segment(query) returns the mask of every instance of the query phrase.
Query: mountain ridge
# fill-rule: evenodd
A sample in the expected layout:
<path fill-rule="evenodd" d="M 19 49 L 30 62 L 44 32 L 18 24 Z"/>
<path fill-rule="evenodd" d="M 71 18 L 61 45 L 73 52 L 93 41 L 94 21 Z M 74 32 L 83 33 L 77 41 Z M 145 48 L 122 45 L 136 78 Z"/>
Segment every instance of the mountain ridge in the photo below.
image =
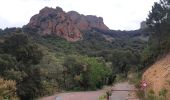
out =
<path fill-rule="evenodd" d="M 77 41 L 82 39 L 83 38 L 82 35 L 83 34 L 82 31 L 85 31 L 90 30 L 94 28 L 105 30 L 109 30 L 109 28 L 104 24 L 103 19 L 104 18 L 94 16 L 92 15 L 88 15 L 86 16 L 77 12 L 73 11 L 67 12 L 63 11 L 63 9 L 59 7 L 53 8 L 46 7 L 42 9 L 41 8 L 40 12 L 32 17 L 31 16 L 30 22 L 26 25 L 23 27 L 25 28 L 33 30 L 35 30 L 38 34 L 43 35 L 47 35 L 52 34 L 64 38 L 69 41 Z"/>

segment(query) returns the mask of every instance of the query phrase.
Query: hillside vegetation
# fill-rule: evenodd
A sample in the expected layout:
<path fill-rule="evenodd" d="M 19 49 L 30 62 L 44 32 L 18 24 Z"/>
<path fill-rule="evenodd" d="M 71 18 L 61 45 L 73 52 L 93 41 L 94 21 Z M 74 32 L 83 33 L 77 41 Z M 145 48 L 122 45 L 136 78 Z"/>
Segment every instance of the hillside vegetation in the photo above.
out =
<path fill-rule="evenodd" d="M 145 80 L 147 81 L 149 86 L 148 91 L 148 100 L 169 100 L 170 96 L 169 91 L 170 93 L 170 86 L 169 82 L 170 76 L 170 72 L 169 68 L 170 62 L 169 64 L 170 58 L 170 54 L 169 56 L 170 48 L 170 10 L 169 5 L 170 7 L 170 1 L 168 0 L 160 0 L 160 2 L 154 4 L 150 13 L 149 14 L 147 21 L 148 26 L 148 30 L 146 31 L 150 31 L 151 34 L 150 37 L 147 47 L 144 49 L 142 58 L 143 66 L 147 69 L 144 73 L 143 76 L 143 80 Z M 150 66 L 149 68 L 147 67 Z"/>
<path fill-rule="evenodd" d="M 168 0 L 161 0 L 160 3 L 155 3 L 152 8 L 147 19 L 148 29 L 146 30 L 150 32 L 150 38 L 147 46 L 144 51 L 143 58 L 144 66 L 147 66 L 151 64 L 156 61 L 158 57 L 169 52 L 170 48 L 170 10 L 169 5 L 170 7 L 170 1 Z"/>
<path fill-rule="evenodd" d="M 2 83 L 12 88 L 0 87 L 0 98 L 11 100 L 11 99 L 32 100 L 35 98 L 53 94 L 57 92 L 66 91 L 78 91 L 83 90 L 83 91 L 100 89 L 105 85 L 110 85 L 113 83 L 122 79 L 126 79 L 130 72 L 137 72 L 141 73 L 156 61 L 164 54 L 168 54 L 170 47 L 170 7 L 170 0 L 161 0 L 161 3 L 155 3 L 146 21 L 148 26 L 147 28 L 141 30 L 131 31 L 117 31 L 108 29 L 104 30 L 100 29 L 92 23 L 96 17 L 92 16 L 87 16 L 81 19 L 77 16 L 75 21 L 69 19 L 69 15 L 67 14 L 59 8 L 55 9 L 50 8 L 46 8 L 40 11 L 40 15 L 35 15 L 32 19 L 34 23 L 29 23 L 30 27 L 16 28 L 8 28 L 0 31 L 0 75 Z M 150 78 L 150 74 L 159 74 L 157 70 L 164 71 L 160 75 L 167 76 L 166 71 L 162 68 L 158 68 L 164 66 L 164 64 L 161 59 L 157 69 L 157 67 L 151 68 L 151 70 L 156 70 L 156 72 L 149 71 L 148 75 Z M 92 26 L 85 30 L 84 27 L 79 27 L 83 23 L 85 23 Z M 169 87 L 164 87 L 166 88 L 159 94 L 164 95 L 166 91 L 165 90 L 169 91 Z M 55 30 L 53 27 L 49 26 L 52 19 L 57 23 L 50 24 L 55 26 Z M 4 94 L 1 90 L 10 91 L 12 92 L 8 94 Z M 74 30 L 77 34 L 75 37 L 70 31 Z M 96 19 L 103 23 L 102 17 Z M 161 76 L 162 80 L 159 83 L 170 80 L 165 80 Z M 67 25 L 68 28 L 64 31 L 59 28 L 65 29 Z M 75 14 L 75 12 L 71 12 L 71 16 Z M 156 81 L 151 79 L 151 83 Z M 69 25 L 75 25 L 73 26 L 68 27 Z M 83 19 L 87 17 L 87 20 Z M 49 35 L 48 32 L 52 32 Z M 74 41 L 68 41 L 73 39 Z M 40 16 L 41 20 L 38 19 Z M 48 28 L 45 27 L 47 24 Z M 55 12 L 59 11 L 59 13 Z"/>
<path fill-rule="evenodd" d="M 145 45 L 147 41 L 139 38 L 145 38 L 149 37 L 144 32 L 140 31 L 128 31 L 130 32 L 122 31 L 111 31 L 93 30 L 84 32 L 84 39 L 76 42 L 69 42 L 62 38 L 50 35 L 46 36 L 41 36 L 35 33 L 29 33 L 23 29 L 17 28 L 4 29 L 6 30 L 1 31 L 0 60 L 0 67 L 1 65 L 0 76 L 7 80 L 13 80 L 17 83 L 15 87 L 18 97 L 23 100 L 28 100 L 46 95 L 48 95 L 65 90 L 70 90 L 74 91 L 81 90 L 93 90 L 97 89 L 102 88 L 103 85 L 107 85 L 111 84 L 116 81 L 119 77 L 126 78 L 128 73 L 131 69 L 138 70 L 140 54 Z M 12 98 L 11 97 L 7 95 L 8 98 Z M 7 96 L 3 96 L 4 99 Z"/>

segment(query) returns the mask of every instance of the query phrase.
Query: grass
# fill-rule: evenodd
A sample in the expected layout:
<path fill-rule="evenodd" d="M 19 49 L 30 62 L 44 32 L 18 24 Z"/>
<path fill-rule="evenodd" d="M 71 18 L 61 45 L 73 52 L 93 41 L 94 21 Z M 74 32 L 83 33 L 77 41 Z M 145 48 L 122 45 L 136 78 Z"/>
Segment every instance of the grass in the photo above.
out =
<path fill-rule="evenodd" d="M 166 80 L 166 81 L 170 86 L 170 80 Z"/>
<path fill-rule="evenodd" d="M 146 97 L 145 99 L 145 95 L 144 91 L 140 90 L 137 91 L 137 94 L 140 100 L 168 100 L 166 97 L 167 90 L 166 89 L 162 89 L 159 91 L 159 95 L 156 95 L 154 91 L 151 89 L 148 91 L 147 90 Z"/>
<path fill-rule="evenodd" d="M 136 88 L 138 88 L 139 90 L 141 83 L 141 79 L 142 75 L 137 73 L 132 73 L 133 77 L 128 79 L 129 81 L 129 83 L 134 84 Z"/>
<path fill-rule="evenodd" d="M 125 74 L 118 74 L 117 73 L 115 82 L 123 82 L 127 81 L 127 78 L 123 75 Z"/>
<path fill-rule="evenodd" d="M 108 100 L 106 98 L 106 94 L 105 94 L 101 96 L 100 95 L 99 100 Z"/>
<path fill-rule="evenodd" d="M 145 94 L 143 90 L 141 90 L 140 88 L 141 82 L 140 84 L 141 80 L 141 74 L 138 75 L 137 73 L 133 73 L 133 78 L 131 78 L 129 79 L 130 83 L 134 84 L 136 88 L 140 89 L 138 90 L 137 92 L 137 96 L 138 96 L 140 100 L 167 100 L 166 95 L 168 91 L 166 90 L 168 89 L 163 88 L 159 91 L 159 95 L 156 95 L 154 91 L 152 89 L 148 90 L 146 94 L 146 98 L 145 99 Z M 169 80 L 168 82 L 170 83 Z"/>

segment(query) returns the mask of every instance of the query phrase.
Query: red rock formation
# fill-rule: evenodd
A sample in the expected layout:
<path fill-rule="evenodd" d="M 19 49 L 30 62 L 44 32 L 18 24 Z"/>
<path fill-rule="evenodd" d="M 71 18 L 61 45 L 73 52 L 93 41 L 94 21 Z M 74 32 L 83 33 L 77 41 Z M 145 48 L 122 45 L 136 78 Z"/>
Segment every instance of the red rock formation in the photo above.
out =
<path fill-rule="evenodd" d="M 81 15 L 78 13 L 74 11 L 71 11 L 67 13 L 68 17 L 69 15 L 70 17 L 76 25 L 80 30 L 89 30 L 93 28 L 95 28 L 103 30 L 109 30 L 109 29 L 103 22 L 103 18 L 90 15 L 84 16 L 86 15 Z"/>
<path fill-rule="evenodd" d="M 104 30 L 108 30 L 108 28 L 105 24 L 104 26 L 103 20 L 101 17 L 91 16 L 92 15 L 85 16 L 73 11 L 67 13 L 62 10 L 63 9 L 58 7 L 55 9 L 47 7 L 46 7 L 41 10 L 40 10 L 39 14 L 33 16 L 30 20 L 30 22 L 24 27 L 35 30 L 41 35 L 47 35 L 51 34 L 59 36 L 64 38 L 69 41 L 76 41 L 82 39 L 82 35 L 81 31 L 88 30 L 93 29 L 91 28 L 96 28 Z"/>

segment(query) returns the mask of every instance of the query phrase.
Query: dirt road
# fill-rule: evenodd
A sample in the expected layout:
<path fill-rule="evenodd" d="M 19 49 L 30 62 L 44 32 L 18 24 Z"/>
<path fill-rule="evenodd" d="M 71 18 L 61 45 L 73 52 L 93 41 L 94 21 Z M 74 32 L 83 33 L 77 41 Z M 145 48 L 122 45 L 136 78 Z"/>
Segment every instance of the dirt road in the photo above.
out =
<path fill-rule="evenodd" d="M 127 82 L 123 83 L 119 83 L 112 87 L 113 90 L 119 90 L 117 91 L 113 91 L 111 96 L 110 100 L 139 100 L 136 96 L 136 94 L 134 90 L 136 90 L 134 86 L 135 85 L 132 85 Z M 133 91 L 128 91 L 131 90 Z M 122 90 L 124 91 L 121 91 Z"/>
<path fill-rule="evenodd" d="M 95 91 L 81 92 L 76 92 L 64 93 L 58 94 L 51 96 L 40 99 L 41 100 L 99 100 L 99 96 L 100 97 L 105 94 L 108 88 L 106 89 L 104 89 L 99 91 Z M 133 90 L 136 88 L 132 85 L 131 85 L 127 82 L 122 82 L 124 83 L 119 83 L 109 88 L 112 88 L 112 90 L 119 90 L 117 91 L 112 91 L 112 97 L 111 95 L 110 100 L 140 100 L 135 97 L 135 91 L 126 91 L 129 90 Z M 120 90 L 127 90 L 125 91 L 118 91 Z"/>

